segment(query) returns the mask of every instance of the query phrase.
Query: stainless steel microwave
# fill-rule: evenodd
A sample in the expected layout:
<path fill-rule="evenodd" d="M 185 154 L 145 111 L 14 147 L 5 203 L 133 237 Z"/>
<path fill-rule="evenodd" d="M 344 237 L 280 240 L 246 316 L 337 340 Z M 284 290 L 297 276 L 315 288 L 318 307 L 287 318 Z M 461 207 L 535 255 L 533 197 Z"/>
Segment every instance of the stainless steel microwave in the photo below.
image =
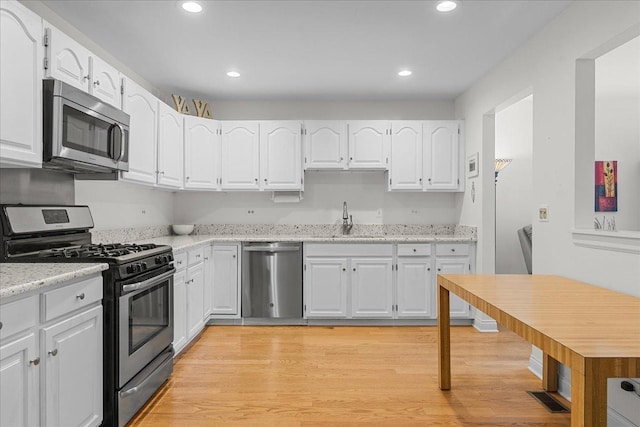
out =
<path fill-rule="evenodd" d="M 43 86 L 43 167 L 77 173 L 110 173 L 129 170 L 128 161 L 129 137 L 129 115 L 89 94 L 59 80 L 44 79 Z"/>

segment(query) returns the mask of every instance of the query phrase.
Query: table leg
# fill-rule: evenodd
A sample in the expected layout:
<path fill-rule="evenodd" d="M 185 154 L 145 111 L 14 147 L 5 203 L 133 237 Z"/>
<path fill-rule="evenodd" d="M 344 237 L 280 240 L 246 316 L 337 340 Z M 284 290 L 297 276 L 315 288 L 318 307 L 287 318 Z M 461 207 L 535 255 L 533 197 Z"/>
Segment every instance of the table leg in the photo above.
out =
<path fill-rule="evenodd" d="M 449 290 L 438 285 L 438 372 L 440 389 L 448 391 L 451 387 L 451 375 L 450 352 L 450 323 Z"/>
<path fill-rule="evenodd" d="M 577 369 L 572 369 L 571 376 L 571 427 L 598 427 L 607 425 L 607 378 L 591 366 L 587 366 L 586 373 L 577 372 Z"/>
<path fill-rule="evenodd" d="M 553 358 L 547 354 L 543 352 L 543 374 L 542 385 L 544 390 L 551 392 L 556 392 L 558 389 L 558 361 Z"/>

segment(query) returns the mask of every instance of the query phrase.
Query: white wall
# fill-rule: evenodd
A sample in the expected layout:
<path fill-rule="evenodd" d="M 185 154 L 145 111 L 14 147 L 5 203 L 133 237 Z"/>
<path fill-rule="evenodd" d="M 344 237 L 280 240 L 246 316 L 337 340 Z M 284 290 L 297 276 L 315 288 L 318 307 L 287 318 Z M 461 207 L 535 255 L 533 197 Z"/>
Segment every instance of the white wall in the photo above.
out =
<path fill-rule="evenodd" d="M 495 122 L 496 133 L 495 140 L 495 158 L 508 158 L 513 160 L 499 175 L 496 190 L 496 273 L 527 273 L 526 267 L 517 233 L 518 229 L 532 223 L 532 217 L 533 205 L 532 201 L 533 191 L 532 183 L 533 97 L 529 96 L 524 99 L 496 113 Z"/>
<path fill-rule="evenodd" d="M 576 60 L 639 22 L 640 1 L 619 1 L 614 9 L 608 1 L 572 2 L 554 21 L 456 100 L 456 117 L 466 120 L 467 153 L 479 151 L 482 176 L 477 189 L 477 199 L 475 205 L 466 194 L 463 199 L 460 222 L 464 224 L 483 224 L 479 231 L 478 272 L 493 272 L 493 261 L 491 241 L 493 219 L 484 210 L 492 212 L 494 146 L 483 144 L 483 134 L 491 132 L 483 127 L 486 115 L 518 93 L 531 88 L 535 102 L 533 106 L 533 206 L 548 205 L 550 214 L 548 222 L 534 222 L 534 248 L 533 255 L 534 273 L 557 274 L 638 296 L 640 292 L 637 279 L 640 275 L 640 256 L 636 253 L 621 252 L 575 246 L 571 233 L 574 223 L 575 78 Z"/>
<path fill-rule="evenodd" d="M 149 187 L 118 181 L 75 181 L 75 203 L 79 205 L 88 205 L 91 210 L 96 230 L 163 225 L 168 225 L 174 223 L 173 214 L 173 193 L 153 189 Z"/>
<path fill-rule="evenodd" d="M 274 203 L 271 199 L 271 193 L 203 193 L 175 193 L 175 218 L 178 223 L 191 223 L 202 224 L 225 223 L 314 224 L 341 223 L 343 201 L 347 201 L 349 213 L 356 224 L 395 224 L 399 223 L 420 224 L 444 224 L 457 223 L 459 208 L 456 203 L 456 196 L 450 193 L 391 193 L 386 191 L 386 181 L 384 172 L 351 172 L 318 171 L 306 173 L 304 199 L 299 203 Z"/>
<path fill-rule="evenodd" d="M 615 218 L 617 229 L 640 231 L 640 56 L 640 36 L 635 39 L 596 59 L 595 126 L 595 160 L 618 160 L 618 213 L 607 212 L 595 213 L 600 219 L 604 215 Z"/>

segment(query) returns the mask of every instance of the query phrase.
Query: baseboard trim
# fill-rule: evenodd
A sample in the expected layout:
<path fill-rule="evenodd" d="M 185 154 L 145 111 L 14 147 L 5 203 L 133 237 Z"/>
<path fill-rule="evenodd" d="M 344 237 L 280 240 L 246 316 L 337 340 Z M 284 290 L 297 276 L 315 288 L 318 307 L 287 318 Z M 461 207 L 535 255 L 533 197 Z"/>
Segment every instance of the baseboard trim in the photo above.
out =
<path fill-rule="evenodd" d="M 480 332 L 485 333 L 498 333 L 497 322 L 494 320 L 489 318 L 487 319 L 483 319 L 476 317 L 473 321 L 473 327 Z"/>

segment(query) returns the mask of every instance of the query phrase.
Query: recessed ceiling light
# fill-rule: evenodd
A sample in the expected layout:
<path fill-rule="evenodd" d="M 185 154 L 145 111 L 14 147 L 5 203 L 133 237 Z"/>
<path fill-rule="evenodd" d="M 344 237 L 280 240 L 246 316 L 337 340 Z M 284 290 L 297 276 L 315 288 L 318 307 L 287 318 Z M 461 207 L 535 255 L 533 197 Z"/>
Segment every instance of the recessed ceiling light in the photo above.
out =
<path fill-rule="evenodd" d="M 182 3 L 182 8 L 186 11 L 192 13 L 200 13 L 203 9 L 201 5 L 197 2 L 193 1 L 186 1 Z"/>
<path fill-rule="evenodd" d="M 457 1 L 449 0 L 442 0 L 437 3 L 436 8 L 439 12 L 450 12 L 457 8 L 458 4 L 458 2 Z"/>
<path fill-rule="evenodd" d="M 398 75 L 402 77 L 406 77 L 412 75 L 412 71 L 408 70 L 403 70 L 399 72 L 398 71 Z"/>
<path fill-rule="evenodd" d="M 240 77 L 240 73 L 236 71 L 230 71 L 225 74 L 229 77 L 231 77 L 235 78 Z"/>

